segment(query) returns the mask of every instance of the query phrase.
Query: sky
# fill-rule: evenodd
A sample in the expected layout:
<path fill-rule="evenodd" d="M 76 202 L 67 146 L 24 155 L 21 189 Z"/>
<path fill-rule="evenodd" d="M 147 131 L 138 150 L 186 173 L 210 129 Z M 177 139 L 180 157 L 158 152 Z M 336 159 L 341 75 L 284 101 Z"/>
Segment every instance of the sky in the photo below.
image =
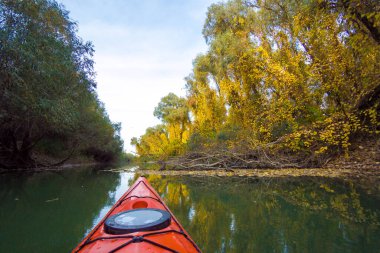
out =
<path fill-rule="evenodd" d="M 184 97 L 186 93 L 184 78 L 190 74 L 192 69 L 192 62 L 198 54 L 206 52 L 207 46 L 202 35 L 202 30 L 208 7 L 218 0 L 57 0 L 70 12 L 69 17 L 78 23 L 78 34 L 85 41 L 90 41 L 94 44 L 95 52 L 94 56 L 98 96 L 105 106 L 112 122 L 122 122 L 121 136 L 125 143 L 125 151 L 134 153 L 134 149 L 130 144 L 130 139 L 144 134 L 146 128 L 161 123 L 153 115 L 154 110 L 161 98 L 171 92 Z"/>

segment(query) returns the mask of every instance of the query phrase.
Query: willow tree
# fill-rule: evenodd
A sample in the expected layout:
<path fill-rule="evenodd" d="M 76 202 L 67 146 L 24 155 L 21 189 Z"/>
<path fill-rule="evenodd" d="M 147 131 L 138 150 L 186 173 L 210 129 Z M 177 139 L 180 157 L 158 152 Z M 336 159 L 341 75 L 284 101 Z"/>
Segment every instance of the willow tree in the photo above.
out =
<path fill-rule="evenodd" d="M 369 94 L 375 94 L 378 86 L 380 49 L 376 38 L 379 27 L 378 3 L 372 2 L 359 4 L 360 9 L 356 10 L 354 1 L 333 2 L 280 0 L 250 1 L 235 0 L 224 3 L 213 4 L 209 7 L 203 33 L 209 48 L 208 52 L 195 60 L 193 72 L 188 80 L 189 101 L 193 104 L 191 108 L 200 132 L 206 132 L 214 124 L 219 125 L 218 129 L 234 126 L 241 130 L 241 138 L 234 141 L 240 146 L 242 138 L 251 143 L 251 147 L 287 139 L 289 147 L 295 150 L 301 149 L 319 153 L 323 152 L 330 147 L 348 148 L 350 136 L 355 133 L 368 130 L 368 124 L 378 127 L 378 102 L 375 95 L 371 95 L 372 101 L 366 112 L 368 121 L 362 125 L 359 118 L 358 104 Z M 212 115 L 218 115 L 215 121 Z M 222 112 L 220 116 L 214 112 Z"/>
<path fill-rule="evenodd" d="M 347 151 L 353 136 L 361 134 L 378 134 L 380 126 L 379 114 L 380 92 L 379 80 L 380 72 L 380 47 L 379 42 L 380 26 L 379 1 L 335 0 L 310 0 L 306 1 L 290 0 L 231 0 L 226 2 L 213 4 L 209 7 L 203 30 L 203 35 L 208 46 L 208 51 L 197 56 L 193 63 L 193 70 L 186 79 L 187 104 L 191 120 L 188 127 L 190 134 L 187 148 L 191 150 L 201 148 L 223 148 L 240 149 L 241 153 L 257 154 L 263 150 L 273 152 L 273 157 L 290 155 L 295 161 L 310 161 L 309 165 L 315 165 L 327 157 L 323 154 L 342 150 Z M 169 119 L 177 118 L 178 110 L 169 96 L 162 100 L 156 114 L 163 122 L 166 127 L 172 124 Z M 167 132 L 168 144 L 174 135 Z"/>
<path fill-rule="evenodd" d="M 3 166 L 30 166 L 35 163 L 31 157 L 31 151 L 42 141 L 56 136 L 66 141 L 67 148 L 72 149 L 83 142 L 89 145 L 88 137 L 95 133 L 91 131 L 86 133 L 80 129 L 84 119 L 100 117 L 100 121 L 106 122 L 105 125 L 110 126 L 109 118 L 102 110 L 98 110 L 99 102 L 96 97 L 92 55 L 94 51 L 91 42 L 84 42 L 76 35 L 77 29 L 76 23 L 69 18 L 68 13 L 63 7 L 53 0 L 43 0 L 23 1 L 1 0 L 0 5 L 0 156 Z M 111 141 L 117 135 L 114 128 L 110 137 Z M 87 134 L 87 138 L 83 138 L 83 134 Z M 90 113 L 94 116 L 84 116 Z"/>

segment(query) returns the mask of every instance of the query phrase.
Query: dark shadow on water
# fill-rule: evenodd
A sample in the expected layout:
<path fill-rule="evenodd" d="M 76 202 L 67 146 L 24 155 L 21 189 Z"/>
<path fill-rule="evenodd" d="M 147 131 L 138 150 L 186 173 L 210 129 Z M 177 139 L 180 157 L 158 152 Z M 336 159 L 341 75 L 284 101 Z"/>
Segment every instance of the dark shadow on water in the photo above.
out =
<path fill-rule="evenodd" d="M 70 252 L 83 236 L 86 231 L 93 225 L 93 221 L 99 212 L 110 200 L 109 192 L 113 192 L 119 183 L 119 174 L 109 173 L 101 173 L 96 169 L 89 168 L 85 169 L 74 169 L 67 171 L 38 173 L 21 176 L 5 175 L 0 176 L 0 219 L 1 229 L 0 252 Z"/>

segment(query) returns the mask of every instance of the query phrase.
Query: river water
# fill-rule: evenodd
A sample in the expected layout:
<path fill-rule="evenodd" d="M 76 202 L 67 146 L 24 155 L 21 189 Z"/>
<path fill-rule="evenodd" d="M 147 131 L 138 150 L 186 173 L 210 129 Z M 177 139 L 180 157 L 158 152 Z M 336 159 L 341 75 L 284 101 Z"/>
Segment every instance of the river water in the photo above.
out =
<path fill-rule="evenodd" d="M 325 252 L 380 252 L 380 201 L 379 186 L 365 187 L 343 180 L 317 178 L 296 178 L 268 179 L 171 176 L 153 176 L 146 176 L 153 186 L 161 195 L 172 211 L 199 246 L 204 253 L 245 252 Z M 56 172 L 47 172 L 23 175 L 6 174 L 0 176 L 0 252 L 70 252 L 104 215 L 139 175 L 133 172 L 107 172 L 94 168 L 82 168 Z"/>

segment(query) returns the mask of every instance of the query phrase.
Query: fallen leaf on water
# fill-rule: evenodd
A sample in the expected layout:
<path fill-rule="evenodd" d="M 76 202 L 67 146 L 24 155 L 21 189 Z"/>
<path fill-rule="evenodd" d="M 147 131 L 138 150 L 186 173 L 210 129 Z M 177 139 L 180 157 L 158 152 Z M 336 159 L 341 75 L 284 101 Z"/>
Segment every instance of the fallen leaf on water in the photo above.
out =
<path fill-rule="evenodd" d="M 58 201 L 59 199 L 60 198 L 55 198 L 53 199 L 47 200 L 44 202 L 49 202 Z"/>

